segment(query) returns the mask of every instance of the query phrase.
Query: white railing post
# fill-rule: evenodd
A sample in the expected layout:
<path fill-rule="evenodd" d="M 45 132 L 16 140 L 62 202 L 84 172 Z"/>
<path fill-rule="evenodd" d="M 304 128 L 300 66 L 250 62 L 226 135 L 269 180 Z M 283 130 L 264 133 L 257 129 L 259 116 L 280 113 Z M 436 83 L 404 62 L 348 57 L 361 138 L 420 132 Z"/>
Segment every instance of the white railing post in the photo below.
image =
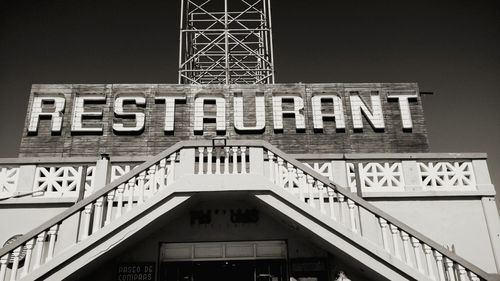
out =
<path fill-rule="evenodd" d="M 386 220 L 384 218 L 380 217 L 379 219 L 380 229 L 381 227 L 382 240 L 383 248 L 389 253 L 390 253 L 390 249 L 388 241 L 387 233 L 386 229 L 388 228 L 388 224 Z"/>
<path fill-rule="evenodd" d="M 221 148 L 215 148 L 215 174 L 219 175 L 220 173 L 221 175 L 221 157 L 222 153 L 221 152 Z"/>
<path fill-rule="evenodd" d="M 211 147 L 206 147 L 207 155 L 207 163 L 206 174 L 212 174 L 212 154 L 213 148 Z"/>
<path fill-rule="evenodd" d="M 309 200 L 309 204 L 312 208 L 316 208 L 314 200 L 315 200 L 314 192 L 314 188 L 313 183 L 314 185 L 314 179 L 312 176 L 308 175 L 307 176 L 306 178 L 307 182 L 307 187 Z"/>
<path fill-rule="evenodd" d="M 238 147 L 233 146 L 231 149 L 232 151 L 232 161 L 233 159 L 232 168 L 232 174 L 238 174 L 238 163 L 237 159 L 238 153 Z"/>
<path fill-rule="evenodd" d="M 48 261 L 52 260 L 54 253 L 56 238 L 58 230 L 58 225 L 56 224 L 50 228 L 48 232 L 49 240 L 48 252 L 47 257 L 47 261 Z"/>
<path fill-rule="evenodd" d="M 16 280 L 19 263 L 19 258 L 21 251 L 21 247 L 17 247 L 12 253 L 12 266 L 10 276 L 10 281 L 14 281 Z"/>
<path fill-rule="evenodd" d="M 94 233 L 101 228 L 102 224 L 102 212 L 104 197 L 101 197 L 97 199 L 95 204 L 94 205 L 94 215 L 93 228 L 92 233 Z"/>
<path fill-rule="evenodd" d="M 7 264 L 9 260 L 9 254 L 6 254 L 0 258 L 0 281 L 5 281 L 6 274 Z"/>
<path fill-rule="evenodd" d="M 397 259 L 401 259 L 401 256 L 399 248 L 398 237 L 399 230 L 398 229 L 395 225 L 391 224 L 390 225 L 390 229 L 392 236 L 393 243 L 394 253 Z"/>
<path fill-rule="evenodd" d="M 106 157 L 101 157 L 101 159 L 97 160 L 94 172 L 94 187 L 92 191 L 93 192 L 105 186 L 108 182 L 108 174 L 110 162 L 108 158 Z M 79 188 L 85 188 L 85 186 L 83 186 Z"/>
<path fill-rule="evenodd" d="M 276 183 L 275 180 L 275 174 L 274 176 L 275 169 L 274 154 L 270 151 L 268 149 L 267 153 L 268 157 L 269 171 L 269 178 L 271 182 Z"/>
<path fill-rule="evenodd" d="M 173 152 L 170 156 L 169 158 L 169 162 L 170 164 L 167 171 L 166 182 L 167 187 L 169 185 L 174 182 L 176 170 L 175 163 L 176 165 L 177 152 Z"/>
<path fill-rule="evenodd" d="M 157 177 L 160 178 L 159 183 L 159 189 L 161 189 L 165 188 L 166 184 L 166 172 L 167 160 L 168 159 L 164 158 L 160 160 L 159 165 L 158 173 Z"/>
<path fill-rule="evenodd" d="M 317 181 L 317 187 L 319 194 L 319 199 L 320 211 L 322 214 L 326 214 L 324 198 L 324 193 L 325 189 L 324 185 L 321 181 Z"/>
<path fill-rule="evenodd" d="M 405 260 L 408 265 L 411 266 L 413 265 L 411 258 L 410 252 L 409 241 L 409 236 L 406 232 L 402 231 L 401 232 L 401 236 L 403 244 L 403 246 L 405 254 Z"/>
<path fill-rule="evenodd" d="M 293 174 L 294 166 L 292 164 L 287 162 L 286 164 L 287 170 L 287 176 L 286 176 L 288 183 L 288 188 L 291 190 L 289 191 L 293 191 L 294 184 L 294 172 Z M 284 186 L 285 188 L 287 187 L 285 186 Z"/>
<path fill-rule="evenodd" d="M 299 169 L 297 172 L 298 176 L 298 182 L 299 198 L 303 203 L 305 200 L 303 192 L 304 187 L 307 185 L 306 181 L 306 177 L 303 172 L 303 171 Z M 290 189 L 289 192 L 293 192 L 293 189 Z"/>
<path fill-rule="evenodd" d="M 107 195 L 107 203 L 106 214 L 105 225 L 107 225 L 111 222 L 113 205 L 115 191 L 110 191 Z"/>
<path fill-rule="evenodd" d="M 203 164 L 204 162 L 204 147 L 198 147 L 198 160 L 199 158 L 198 167 L 198 174 L 204 174 Z"/>
<path fill-rule="evenodd" d="M 240 146 L 241 156 L 241 174 L 245 174 L 247 173 L 246 168 L 247 170 L 246 159 L 246 152 L 247 148 L 243 146 L 241 148 Z"/>
<path fill-rule="evenodd" d="M 250 172 L 251 174 L 264 175 L 264 152 L 263 148 L 259 147 L 250 147 L 249 150 L 249 158 Z"/>
<path fill-rule="evenodd" d="M 91 214 L 92 208 L 93 203 L 88 203 L 90 204 L 86 205 L 83 211 L 83 218 L 84 222 L 83 229 L 82 240 L 86 240 L 89 235 L 90 227 Z"/>
<path fill-rule="evenodd" d="M 36 253 L 34 267 L 32 268 L 36 269 L 39 268 L 42 262 L 42 255 L 44 247 L 44 243 L 46 238 L 46 233 L 44 230 L 43 232 L 37 235 L 36 240 L 36 245 L 35 243 L 36 249 Z"/>
<path fill-rule="evenodd" d="M 349 211 L 350 220 L 351 230 L 355 233 L 357 233 L 357 229 L 355 213 L 355 209 L 356 205 L 355 202 L 349 199 L 348 198 L 347 203 Z"/>
<path fill-rule="evenodd" d="M 18 173 L 17 186 L 15 191 L 22 193 L 27 192 L 32 192 L 34 188 L 34 183 L 36 170 L 36 166 L 34 165 L 20 165 Z"/>
<path fill-rule="evenodd" d="M 175 172 L 175 179 L 181 178 L 182 177 L 186 175 L 194 175 L 195 173 L 195 149 L 193 148 L 184 148 L 180 150 L 179 159 L 179 168 L 177 172 L 176 174 Z"/>
<path fill-rule="evenodd" d="M 418 271 L 424 273 L 423 268 L 421 260 L 420 247 L 420 242 L 417 238 L 413 237 L 411 237 L 411 239 L 415 256 L 415 258 L 417 269 Z"/>
<path fill-rule="evenodd" d="M 417 166 L 417 161 L 412 160 L 408 161 L 409 160 L 403 160 L 402 163 L 402 169 L 404 181 L 404 185 L 405 191 L 420 191 L 423 189 L 420 176 L 418 165 Z"/>
<path fill-rule="evenodd" d="M 334 199 L 335 191 L 332 189 L 327 187 L 328 197 L 329 204 L 330 216 L 332 220 L 336 221 L 337 219 L 335 212 L 335 204 Z"/>
<path fill-rule="evenodd" d="M 446 270 L 448 278 L 449 281 L 456 281 L 454 267 L 454 262 L 448 258 L 445 258 Z"/>
<path fill-rule="evenodd" d="M 443 264 L 443 258 L 442 254 L 436 251 L 434 251 L 434 254 L 436 262 L 436 266 L 439 278 L 439 281 L 446 281 L 445 276 L 445 270 Z"/>
<path fill-rule="evenodd" d="M 432 248 L 426 244 L 423 244 L 424 246 L 423 250 L 425 255 L 426 263 L 428 271 L 428 276 L 429 276 L 431 280 L 436 280 L 433 268 L 432 257 Z"/>
<path fill-rule="evenodd" d="M 225 151 L 224 158 L 224 174 L 229 174 L 229 167 L 230 151 L 230 147 L 224 147 L 224 153 Z"/>
<path fill-rule="evenodd" d="M 133 201 L 135 185 L 135 177 L 134 177 L 127 181 L 128 192 L 128 196 L 127 211 L 128 211 L 132 210 L 133 206 Z M 151 188 L 156 187 L 156 185 L 155 181 L 154 181 L 155 177 L 154 173 L 152 173 L 150 178 L 151 180 Z"/>
<path fill-rule="evenodd" d="M 20 277 L 22 278 L 26 276 L 28 273 L 30 268 L 31 258 L 32 260 L 32 255 L 34 244 L 34 239 L 30 239 L 25 245 L 26 249 L 25 261 L 24 263 L 23 270 Z"/>
<path fill-rule="evenodd" d="M 138 187 L 139 195 L 138 204 L 143 204 L 143 203 L 145 199 L 145 184 L 146 172 L 142 171 L 138 176 L 137 178 L 138 180 Z"/>

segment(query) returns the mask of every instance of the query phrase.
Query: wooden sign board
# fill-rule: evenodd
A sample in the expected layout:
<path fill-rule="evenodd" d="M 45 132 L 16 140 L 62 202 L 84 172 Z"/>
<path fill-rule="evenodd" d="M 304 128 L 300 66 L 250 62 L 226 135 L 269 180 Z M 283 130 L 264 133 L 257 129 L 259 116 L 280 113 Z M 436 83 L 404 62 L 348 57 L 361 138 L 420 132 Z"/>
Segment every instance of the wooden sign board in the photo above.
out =
<path fill-rule="evenodd" d="M 103 152 L 112 156 L 135 155 L 153 155 L 182 140 L 212 139 L 217 136 L 229 139 L 263 139 L 289 153 L 301 153 L 428 152 L 428 142 L 421 101 L 417 85 L 413 83 L 384 83 L 380 84 L 286 84 L 264 85 L 180 85 L 158 84 L 111 84 L 89 85 L 58 84 L 54 85 L 33 85 L 20 150 L 20 156 L 40 157 L 45 156 L 97 156 Z"/>

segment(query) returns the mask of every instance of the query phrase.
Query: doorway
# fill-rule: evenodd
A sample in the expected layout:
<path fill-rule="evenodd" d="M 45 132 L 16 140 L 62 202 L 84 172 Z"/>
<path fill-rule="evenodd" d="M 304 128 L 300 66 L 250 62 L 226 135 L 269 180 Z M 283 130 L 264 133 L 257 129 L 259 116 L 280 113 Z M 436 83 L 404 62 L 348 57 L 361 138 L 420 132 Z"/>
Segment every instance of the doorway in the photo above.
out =
<path fill-rule="evenodd" d="M 228 260 L 224 261 L 201 261 L 179 262 L 166 262 L 161 264 L 161 281 L 210 281 L 214 280 L 221 281 L 282 281 L 286 280 L 285 260 Z"/>
<path fill-rule="evenodd" d="M 221 281 L 282 281 L 286 280 L 287 269 L 286 266 L 286 241 L 240 241 L 238 242 L 208 242 L 186 243 L 163 243 L 160 247 L 160 268 L 159 273 L 160 281 L 210 281 L 214 280 Z"/>

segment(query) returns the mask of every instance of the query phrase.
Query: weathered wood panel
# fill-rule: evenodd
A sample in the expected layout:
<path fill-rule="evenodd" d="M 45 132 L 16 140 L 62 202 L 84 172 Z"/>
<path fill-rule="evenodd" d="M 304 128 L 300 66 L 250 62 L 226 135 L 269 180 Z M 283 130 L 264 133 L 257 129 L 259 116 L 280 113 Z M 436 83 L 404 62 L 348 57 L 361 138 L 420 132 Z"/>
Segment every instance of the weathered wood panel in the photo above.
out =
<path fill-rule="evenodd" d="M 20 156 L 32 156 L 36 157 L 49 156 L 97 156 L 101 153 L 108 153 L 112 156 L 135 155 L 153 155 L 181 140 L 210 139 L 219 135 L 232 139 L 264 139 L 287 152 L 300 153 L 407 152 L 428 152 L 428 142 L 421 101 L 419 96 L 409 104 L 413 123 L 413 130 L 403 130 L 399 102 L 387 100 L 388 93 L 414 93 L 418 95 L 418 86 L 413 83 L 372 83 L 370 84 L 287 84 L 265 85 L 234 85 L 230 86 L 216 85 L 115 84 L 99 85 L 33 85 L 20 150 Z M 194 98 L 201 95 L 224 97 L 226 102 L 226 130 L 223 134 L 215 132 L 216 123 L 205 123 L 203 135 L 196 134 L 193 130 L 194 122 Z M 61 133 L 57 135 L 51 132 L 51 120 L 41 118 L 37 133 L 28 134 L 28 129 L 34 96 L 55 96 L 65 97 L 66 102 Z M 311 97 L 321 93 L 336 94 L 341 97 L 345 115 L 345 130 L 337 130 L 333 120 L 325 120 L 323 130 L 314 130 L 312 112 Z M 363 130 L 354 130 L 349 96 L 358 92 L 370 108 L 370 94 L 380 95 L 385 126 L 384 130 L 374 130 L 365 117 L 363 117 Z M 304 102 L 305 130 L 296 130 L 294 117 L 283 116 L 283 131 L 274 130 L 272 96 L 283 94 L 300 96 Z M 89 135 L 72 133 L 71 129 L 74 97 L 82 95 L 105 95 L 105 101 L 85 105 L 85 111 L 102 111 L 102 118 L 86 118 L 83 122 L 85 127 L 103 127 L 102 134 Z M 132 135 L 117 134 L 113 129 L 113 122 L 131 126 L 135 124 L 135 119 L 124 119 L 114 114 L 114 101 L 116 96 L 141 96 L 146 98 L 146 105 L 124 104 L 125 111 L 140 112 L 145 113 L 145 126 L 142 132 Z M 241 134 L 234 129 L 234 117 L 233 98 L 235 93 L 241 93 L 244 99 L 244 115 L 245 125 L 251 126 L 255 125 L 255 93 L 262 93 L 265 98 L 265 109 L 266 126 L 263 132 Z M 154 100 L 158 94 L 180 94 L 186 96 L 186 101 L 175 104 L 175 114 L 174 133 L 164 133 L 165 104 Z M 325 102 L 321 104 L 325 113 L 333 113 L 333 103 Z M 205 114 L 215 114 L 215 104 L 205 104 Z M 293 103 L 284 102 L 282 108 L 286 110 L 293 107 Z M 47 104 L 43 106 L 44 111 L 51 112 L 53 105 Z"/>

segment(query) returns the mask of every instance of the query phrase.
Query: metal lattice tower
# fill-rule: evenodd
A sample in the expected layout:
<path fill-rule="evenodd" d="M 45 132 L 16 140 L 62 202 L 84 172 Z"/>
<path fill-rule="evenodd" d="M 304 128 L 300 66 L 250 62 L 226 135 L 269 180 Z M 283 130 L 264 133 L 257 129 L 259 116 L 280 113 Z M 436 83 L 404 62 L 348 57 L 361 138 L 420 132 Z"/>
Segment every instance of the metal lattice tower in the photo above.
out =
<path fill-rule="evenodd" d="M 270 0 L 181 0 L 181 19 L 179 65 L 179 84 L 274 84 L 274 72 L 271 19 Z"/>

